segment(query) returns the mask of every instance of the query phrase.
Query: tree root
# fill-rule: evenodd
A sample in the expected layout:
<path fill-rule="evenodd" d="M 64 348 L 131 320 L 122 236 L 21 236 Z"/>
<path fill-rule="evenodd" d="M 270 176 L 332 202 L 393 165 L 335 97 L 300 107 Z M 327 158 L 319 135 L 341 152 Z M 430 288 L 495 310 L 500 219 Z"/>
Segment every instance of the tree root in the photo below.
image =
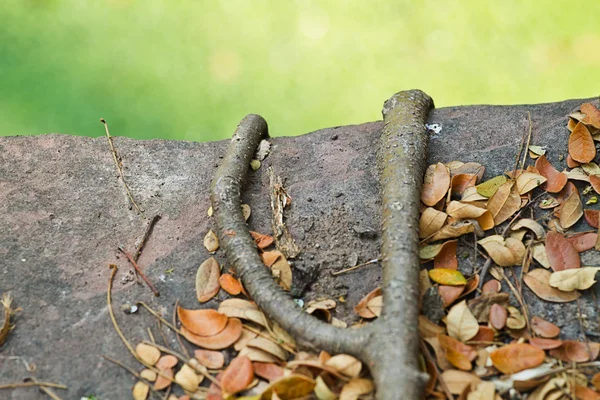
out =
<path fill-rule="evenodd" d="M 425 172 L 428 136 L 425 124 L 429 110 L 433 107 L 432 99 L 420 90 L 401 91 L 385 102 L 383 111 L 384 123 L 377 160 L 381 171 L 382 197 L 382 259 L 384 304 L 382 316 L 376 321 L 361 329 L 336 328 L 304 312 L 274 281 L 269 270 L 262 263 L 241 211 L 241 190 L 251 159 L 260 140 L 268 136 L 267 122 L 259 115 L 248 115 L 238 125 L 222 163 L 216 172 L 211 186 L 211 200 L 221 242 L 228 259 L 251 296 L 266 314 L 307 347 L 324 349 L 332 353 L 347 353 L 362 359 L 371 369 L 377 388 L 377 398 L 386 400 L 399 398 L 420 399 L 428 376 L 419 371 L 418 354 L 420 341 L 418 331 L 418 285 L 419 263 L 417 230 L 422 179 Z"/>

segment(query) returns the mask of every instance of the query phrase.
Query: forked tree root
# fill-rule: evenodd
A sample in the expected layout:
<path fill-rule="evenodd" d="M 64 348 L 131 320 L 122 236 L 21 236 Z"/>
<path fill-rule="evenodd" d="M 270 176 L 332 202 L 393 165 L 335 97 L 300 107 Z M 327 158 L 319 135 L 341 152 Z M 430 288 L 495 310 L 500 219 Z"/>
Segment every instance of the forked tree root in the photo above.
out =
<path fill-rule="evenodd" d="M 238 125 L 222 163 L 216 172 L 211 186 L 211 200 L 222 246 L 225 250 L 228 260 L 242 281 L 249 294 L 264 312 L 298 340 L 301 344 L 335 353 L 346 353 L 358 357 L 370 367 L 377 389 L 377 398 L 381 400 L 421 398 L 428 376 L 419 370 L 418 354 L 420 342 L 418 330 L 418 284 L 419 266 L 418 243 L 418 221 L 420 201 L 420 190 L 426 165 L 428 135 L 425 125 L 429 111 L 433 106 L 432 99 L 420 90 L 398 92 L 383 105 L 384 124 L 377 158 L 381 173 L 382 211 L 382 236 L 381 259 L 382 264 L 384 305 L 381 318 L 361 329 L 336 328 L 306 313 L 277 285 L 259 257 L 254 240 L 250 235 L 241 211 L 241 190 L 252 157 L 261 139 L 268 136 L 267 122 L 259 115 L 248 115 Z"/>

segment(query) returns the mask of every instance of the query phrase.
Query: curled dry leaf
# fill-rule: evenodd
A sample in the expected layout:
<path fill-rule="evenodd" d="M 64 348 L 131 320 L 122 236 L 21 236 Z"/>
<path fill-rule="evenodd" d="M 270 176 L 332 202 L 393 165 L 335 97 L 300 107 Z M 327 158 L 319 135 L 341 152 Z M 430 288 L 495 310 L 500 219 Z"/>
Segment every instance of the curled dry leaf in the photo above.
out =
<path fill-rule="evenodd" d="M 495 225 L 498 225 L 505 221 L 521 208 L 521 199 L 515 184 L 512 180 L 501 185 L 488 202 L 487 207 L 493 216 Z"/>
<path fill-rule="evenodd" d="M 505 374 L 511 374 L 541 365 L 545 359 L 545 355 L 544 351 L 529 344 L 521 343 L 514 343 L 502 347 L 490 353 L 490 358 L 495 368 Z"/>
<path fill-rule="evenodd" d="M 281 287 L 283 289 L 287 291 L 291 290 L 292 284 L 292 272 L 291 267 L 288 261 L 282 255 L 271 267 L 271 271 L 273 276 L 278 283 Z"/>
<path fill-rule="evenodd" d="M 445 242 L 440 251 L 434 258 L 434 268 L 440 268 L 451 269 L 455 270 L 458 269 L 458 262 L 456 254 L 458 240 L 452 240 L 451 241 Z"/>
<path fill-rule="evenodd" d="M 271 354 L 263 350 L 257 348 L 249 347 L 245 347 L 240 351 L 239 355 L 247 357 L 253 362 L 266 362 L 264 363 L 281 362 L 278 358 Z"/>
<path fill-rule="evenodd" d="M 447 307 L 454 303 L 463 293 L 465 289 L 465 285 L 460 286 L 456 286 L 438 285 L 438 292 L 444 304 L 444 307 Z"/>
<path fill-rule="evenodd" d="M 563 171 L 563 172 L 567 177 L 570 180 L 574 180 L 586 182 L 590 183 L 589 177 L 583 170 L 582 168 L 578 167 L 568 171 Z M 572 182 L 568 182 L 566 186 Z"/>
<path fill-rule="evenodd" d="M 338 400 L 354 400 L 359 399 L 361 396 L 370 394 L 374 389 L 374 386 L 371 380 L 362 378 L 354 378 L 347 383 L 343 386 Z"/>
<path fill-rule="evenodd" d="M 278 250 L 272 250 L 274 251 L 269 251 L 261 253 L 261 258 L 263 262 L 267 267 L 271 267 L 279 258 L 283 258 L 283 254 Z"/>
<path fill-rule="evenodd" d="M 418 318 L 419 324 L 419 330 L 421 337 L 425 338 L 436 337 L 440 334 L 445 332 L 444 328 L 434 323 L 421 314 Z"/>
<path fill-rule="evenodd" d="M 174 372 L 172 367 L 168 368 L 164 368 L 160 369 L 160 374 L 158 375 L 153 387 L 155 391 L 156 390 L 163 390 L 170 386 L 174 377 Z"/>
<path fill-rule="evenodd" d="M 600 175 L 590 175 L 589 178 L 590 183 L 592 186 L 592 187 L 596 193 L 600 193 Z"/>
<path fill-rule="evenodd" d="M 536 243 L 538 244 L 534 244 L 531 248 L 532 255 L 534 260 L 535 260 L 541 265 L 545 268 L 550 268 L 550 262 L 548 258 L 545 246 L 543 243 Z"/>
<path fill-rule="evenodd" d="M 580 258 L 579 254 L 568 240 L 562 235 L 562 234 L 552 231 L 547 234 L 545 247 L 547 256 L 551 267 L 554 271 L 559 271 L 567 269 L 576 268 L 580 268 Z"/>
<path fill-rule="evenodd" d="M 370 300 L 374 298 L 382 295 L 382 292 L 380 286 L 369 293 L 359 301 L 359 302 L 354 308 L 355 313 L 363 318 L 370 319 L 375 318 L 378 316 L 370 310 L 367 306 Z"/>
<path fill-rule="evenodd" d="M 518 239 L 511 237 L 505 238 L 505 245 L 513 254 L 515 258 L 515 265 L 520 266 L 525 255 L 527 251 L 522 241 Z"/>
<path fill-rule="evenodd" d="M 225 315 L 220 313 L 215 310 L 209 309 L 191 310 L 185 309 L 180 306 L 177 309 L 178 317 L 184 327 L 193 334 L 201 336 L 212 336 L 217 334 L 225 329 L 229 318 Z"/>
<path fill-rule="evenodd" d="M 137 381 L 132 390 L 133 399 L 136 400 L 146 400 L 148 396 L 150 387 L 143 381 Z"/>
<path fill-rule="evenodd" d="M 460 271 L 452 269 L 438 268 L 429 271 L 429 277 L 435 282 L 443 285 L 456 286 L 463 286 L 467 284 L 467 280 Z"/>
<path fill-rule="evenodd" d="M 316 384 L 314 389 L 314 393 L 318 400 L 336 400 L 338 397 L 327 385 L 321 376 L 317 376 L 315 380 Z"/>
<path fill-rule="evenodd" d="M 307 303 L 307 307 L 305 311 L 310 314 L 311 314 L 316 310 L 330 310 L 335 308 L 336 304 L 335 300 L 331 299 L 323 299 L 321 300 L 314 300 Z"/>
<path fill-rule="evenodd" d="M 522 218 L 517 221 L 511 228 L 512 232 L 520 229 L 525 228 L 533 232 L 538 240 L 545 236 L 545 231 L 543 227 L 539 223 L 534 220 L 527 218 Z"/>
<path fill-rule="evenodd" d="M 589 163 L 581 164 L 581 168 L 589 175 L 595 175 L 600 174 L 600 168 L 596 163 L 592 162 Z"/>
<path fill-rule="evenodd" d="M 569 292 L 576 290 L 584 290 L 590 288 L 596 281 L 595 277 L 599 270 L 600 272 L 600 267 L 581 267 L 583 268 L 572 269 L 568 269 L 552 273 L 549 279 L 549 285 L 562 291 Z"/>
<path fill-rule="evenodd" d="M 560 331 L 560 328 L 554 324 L 541 318 L 542 317 L 534 316 L 531 320 L 531 327 L 534 332 L 539 336 L 546 338 L 553 338 L 559 335 Z"/>
<path fill-rule="evenodd" d="M 443 350 L 448 361 L 457 368 L 466 371 L 471 370 L 472 366 L 471 362 L 476 358 L 477 352 L 472 347 L 462 343 L 459 341 L 448 336 L 440 334 L 438 337 L 438 341 L 442 350 Z"/>
<path fill-rule="evenodd" d="M 370 300 L 367 304 L 367 308 L 374 314 L 378 317 L 381 315 L 383 306 L 383 296 L 377 296 Z M 331 323 L 333 324 L 333 320 Z"/>
<path fill-rule="evenodd" d="M 476 186 L 477 193 L 484 197 L 489 198 L 493 196 L 501 186 L 507 182 L 507 178 L 503 175 L 499 175 L 484 182 Z"/>
<path fill-rule="evenodd" d="M 313 391 L 316 385 L 315 381 L 303 375 L 295 374 L 283 377 L 272 383 L 264 390 L 260 396 L 259 400 L 273 400 L 273 394 L 277 394 L 282 399 L 292 399 L 301 398 L 310 395 Z"/>
<path fill-rule="evenodd" d="M 490 308 L 489 317 L 489 321 L 491 326 L 495 329 L 499 331 L 503 329 L 507 321 L 508 313 L 506 308 L 499 304 L 493 304 Z"/>
<path fill-rule="evenodd" d="M 546 178 L 546 182 L 542 185 L 542 189 L 550 193 L 557 193 L 561 191 L 566 184 L 568 180 L 567 176 L 563 173 L 556 170 L 547 159 L 545 155 L 539 157 L 536 161 L 535 166 L 539 170 L 540 174 Z"/>
<path fill-rule="evenodd" d="M 457 201 L 450 201 L 446 208 L 448 215 L 455 219 L 476 219 L 483 215 L 484 213 L 488 212 L 485 208 L 477 207 L 476 205 L 469 203 L 464 203 Z"/>
<path fill-rule="evenodd" d="M 578 122 L 569 137 L 569 145 L 568 143 L 569 154 L 574 160 L 580 163 L 586 163 L 590 162 L 595 158 L 596 150 L 592 136 L 584 123 Z"/>
<path fill-rule="evenodd" d="M 469 187 L 464 190 L 461 199 L 462 202 L 486 201 L 487 201 L 487 197 L 481 195 L 477 192 L 477 188 L 475 187 Z"/>
<path fill-rule="evenodd" d="M 517 189 L 519 194 L 521 195 L 525 194 L 546 182 L 547 180 L 545 177 L 539 174 L 528 172 L 524 172 L 517 176 L 516 183 Z"/>
<path fill-rule="evenodd" d="M 484 284 L 482 288 L 482 294 L 491 293 L 496 293 L 500 292 L 501 288 L 501 284 L 498 280 L 494 279 L 491 279 Z"/>
<path fill-rule="evenodd" d="M 579 193 L 577 190 L 574 190 L 567 198 L 562 205 L 560 209 L 560 218 L 559 216 L 560 225 L 565 229 L 567 229 L 574 225 L 583 215 L 583 207 Z"/>
<path fill-rule="evenodd" d="M 445 165 L 441 163 L 437 163 L 436 165 L 430 165 L 427 169 L 425 173 L 421 194 L 421 201 L 428 206 L 434 206 L 442 199 L 443 199 L 448 191 L 450 184 L 450 176 L 448 170 Z"/>
<path fill-rule="evenodd" d="M 463 195 L 465 191 L 470 188 L 474 188 L 477 182 L 478 176 L 474 174 L 460 174 L 452 176 L 451 180 L 451 184 L 452 194 L 457 195 Z"/>
<path fill-rule="evenodd" d="M 242 291 L 242 286 L 240 282 L 231 274 L 225 273 L 220 276 L 219 281 L 221 288 L 231 295 L 239 295 Z"/>
<path fill-rule="evenodd" d="M 153 366 L 157 363 L 161 356 L 160 351 L 155 347 L 151 345 L 143 343 L 139 343 L 136 347 L 135 351 L 139 358 L 143 361 L 148 365 Z"/>
<path fill-rule="evenodd" d="M 492 235 L 478 241 L 478 242 L 485 250 L 495 263 L 500 266 L 507 267 L 517 264 L 519 260 L 514 252 L 506 246 L 505 239 L 500 235 Z"/>
<path fill-rule="evenodd" d="M 420 218 L 419 225 L 419 238 L 425 238 L 430 236 L 442 228 L 447 218 L 447 214 L 432 207 L 427 207 L 423 212 Z"/>
<path fill-rule="evenodd" d="M 248 221 L 249 217 L 250 219 L 251 211 L 251 207 L 247 204 L 242 204 L 241 207 L 242 214 L 245 221 Z"/>
<path fill-rule="evenodd" d="M 468 304 L 469 308 L 478 321 L 484 323 L 488 322 L 489 318 L 489 310 L 493 304 L 500 304 L 504 306 L 508 306 L 509 297 L 508 293 L 503 292 L 499 293 L 492 293 L 484 294 L 474 299 L 470 300 Z"/>
<path fill-rule="evenodd" d="M 214 257 L 211 257 L 203 262 L 199 267 L 196 274 L 196 282 L 195 282 L 197 298 L 200 303 L 206 302 L 213 298 L 218 292 L 220 288 L 219 280 L 220 274 L 220 267 L 217 261 Z"/>
<path fill-rule="evenodd" d="M 252 363 L 247 357 L 239 356 L 232 360 L 228 366 L 223 372 L 221 379 L 221 384 L 222 394 L 225 399 L 232 395 L 242 391 L 248 387 L 254 378 L 254 371 Z"/>
<path fill-rule="evenodd" d="M 581 253 L 594 248 L 596 242 L 599 235 L 595 232 L 586 232 L 584 233 L 579 233 L 569 237 L 567 239 L 571 244 L 577 252 Z"/>
<path fill-rule="evenodd" d="M 280 378 L 284 375 L 284 369 L 278 365 L 274 363 L 253 362 L 254 371 L 255 375 L 260 377 L 270 382 L 272 382 Z"/>
<path fill-rule="evenodd" d="M 547 301 L 561 303 L 574 301 L 581 295 L 577 292 L 564 292 L 554 288 L 549 285 L 549 281 L 551 272 L 544 269 L 539 268 L 532 270 L 523 277 L 523 280 L 528 287 L 540 298 Z"/>
<path fill-rule="evenodd" d="M 221 302 L 218 309 L 219 312 L 231 318 L 239 318 L 254 322 L 264 327 L 268 327 L 269 325 L 268 321 L 264 314 L 258 308 L 255 303 L 242 299 L 233 298 L 231 299 L 227 299 Z"/>
<path fill-rule="evenodd" d="M 351 378 L 355 378 L 359 375 L 362 368 L 362 363 L 357 359 L 349 355 L 345 354 L 338 354 L 333 356 L 326 361 L 324 365 L 331 367 L 335 369 L 343 375 Z"/>
<path fill-rule="evenodd" d="M 251 340 L 247 343 L 247 346 L 259 349 L 264 351 L 274 356 L 283 361 L 287 360 L 288 356 L 287 352 L 280 346 L 272 341 L 267 339 L 263 337 L 258 337 Z"/>
<path fill-rule="evenodd" d="M 509 316 L 506 322 L 507 327 L 513 330 L 519 330 L 525 328 L 526 322 L 524 317 L 518 309 L 512 306 L 508 306 L 507 308 Z"/>
<path fill-rule="evenodd" d="M 440 240 L 456 238 L 465 234 L 475 232 L 475 227 L 472 221 L 468 220 L 463 221 L 457 221 L 446 225 L 441 229 L 434 235 L 428 240 L 432 242 Z"/>
<path fill-rule="evenodd" d="M 440 380 L 444 381 L 450 392 L 452 394 L 458 395 L 464 392 L 466 388 L 473 384 L 477 384 L 481 382 L 481 379 L 474 374 L 463 371 L 455 370 L 448 370 L 441 373 Z"/>
<path fill-rule="evenodd" d="M 215 335 L 206 337 L 195 335 L 184 327 L 180 328 L 183 335 L 187 340 L 196 345 L 203 348 L 213 350 L 219 350 L 227 348 L 239 339 L 242 333 L 242 324 L 240 320 L 236 318 L 229 318 L 227 325 L 221 332 Z"/>
<path fill-rule="evenodd" d="M 479 329 L 478 321 L 473 315 L 467 306 L 466 301 L 462 301 L 451 308 L 448 313 L 447 318 L 447 327 L 448 335 L 463 342 L 465 342 L 473 338 L 477 333 Z"/>
<path fill-rule="evenodd" d="M 252 231 L 249 231 L 255 242 L 258 248 L 262 250 L 271 245 L 274 241 L 274 240 L 273 236 L 269 235 L 267 235 Z"/>
<path fill-rule="evenodd" d="M 213 253 L 217 251 L 219 247 L 219 241 L 217 235 L 211 230 L 210 229 L 206 235 L 205 234 L 204 241 L 204 245 L 207 250 L 211 253 Z"/>
<path fill-rule="evenodd" d="M 218 351 L 207 350 L 199 349 L 194 350 L 194 357 L 203 365 L 207 368 L 212 369 L 219 369 L 223 367 L 225 363 L 225 359 L 223 353 Z"/>
<path fill-rule="evenodd" d="M 202 380 L 202 377 L 197 375 L 194 369 L 187 364 L 183 364 L 180 370 L 176 373 L 174 378 L 175 382 L 179 385 L 185 390 L 189 392 L 195 392 Z"/>

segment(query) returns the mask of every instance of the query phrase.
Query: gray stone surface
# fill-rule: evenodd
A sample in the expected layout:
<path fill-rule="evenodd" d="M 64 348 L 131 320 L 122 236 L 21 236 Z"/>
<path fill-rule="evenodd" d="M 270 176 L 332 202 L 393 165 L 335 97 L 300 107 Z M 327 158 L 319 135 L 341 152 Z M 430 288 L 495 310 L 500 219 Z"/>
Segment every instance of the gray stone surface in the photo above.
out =
<path fill-rule="evenodd" d="M 121 267 L 115 282 L 114 305 L 121 328 L 133 343 L 147 338 L 147 328 L 151 326 L 158 341 L 162 341 L 155 322 L 145 311 L 126 316 L 119 309 L 122 304 L 143 300 L 171 317 L 176 299 L 189 308 L 199 307 L 193 290 L 196 267 L 209 256 L 201 242 L 213 223 L 207 216 L 209 183 L 228 142 L 199 143 L 119 138 L 114 139 L 123 160 L 127 180 L 136 199 L 148 216 L 162 215 L 138 263 L 162 293 L 155 299 L 147 288 L 131 281 L 131 268 L 116 249 L 120 244 L 133 251 L 147 223 L 131 210 L 104 137 L 90 138 L 53 134 L 34 137 L 0 137 L 0 292 L 10 292 L 23 311 L 16 319 L 16 328 L 0 351 L 0 383 L 15 382 L 29 375 L 18 357 L 37 365 L 36 378 L 68 384 L 68 391 L 57 391 L 65 400 L 93 394 L 102 399 L 127 399 L 134 381 L 129 374 L 99 358 L 103 354 L 111 355 L 134 367 L 134 362 L 114 331 L 107 312 L 106 293 L 110 262 Z M 352 305 L 380 283 L 379 266 L 370 265 L 355 272 L 333 277 L 330 272 L 378 257 L 380 205 L 375 155 L 381 121 L 361 125 L 329 128 L 301 136 L 273 138 L 273 150 L 258 172 L 251 173 L 245 196 L 253 211 L 249 223 L 253 230 L 270 232 L 267 166 L 273 166 L 282 177 L 293 202 L 287 214 L 288 226 L 303 251 L 294 264 L 294 295 L 309 300 L 320 296 L 345 297 L 333 315 L 353 323 Z M 487 178 L 511 169 L 527 125 L 527 111 L 531 112 L 533 123 L 533 144 L 547 145 L 551 160 L 558 169 L 566 166 L 557 157 L 567 153 L 566 116 L 584 100 L 572 100 L 559 103 L 519 106 L 476 106 L 444 108 L 433 111 L 429 122 L 442 123 L 443 131 L 431 138 L 429 161 L 477 161 L 485 165 Z M 577 338 L 580 334 L 576 304 L 558 305 L 539 301 L 527 288 L 522 289 L 532 314 L 543 316 L 563 326 L 565 337 Z M 597 331 L 598 313 L 590 291 L 582 298 L 582 312 L 588 316 L 591 331 Z M 36 388 L 0 392 L 1 399 L 46 399 Z M 222 292 L 206 306 L 214 307 L 227 296 Z M 473 260 L 461 257 L 461 268 L 470 269 Z M 165 331 L 169 346 L 176 347 L 173 336 Z M 596 254 L 585 259 L 598 265 Z"/>

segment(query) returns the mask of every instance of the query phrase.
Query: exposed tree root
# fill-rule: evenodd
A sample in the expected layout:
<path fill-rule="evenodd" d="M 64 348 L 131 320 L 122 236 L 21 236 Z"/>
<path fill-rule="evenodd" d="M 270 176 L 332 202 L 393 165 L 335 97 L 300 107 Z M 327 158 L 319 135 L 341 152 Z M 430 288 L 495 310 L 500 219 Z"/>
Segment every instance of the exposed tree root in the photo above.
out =
<path fill-rule="evenodd" d="M 336 328 L 304 312 L 274 281 L 269 271 L 262 263 L 241 212 L 241 189 L 253 154 L 259 142 L 268 135 L 267 122 L 259 115 L 248 115 L 238 125 L 222 163 L 216 172 L 211 186 L 211 199 L 220 239 L 228 259 L 251 296 L 263 311 L 305 346 L 324 349 L 333 353 L 348 353 L 361 358 L 370 368 L 376 383 L 378 399 L 421 399 L 427 375 L 419 371 L 418 354 L 420 341 L 418 334 L 418 285 L 419 263 L 417 233 L 421 184 L 426 165 L 428 135 L 424 125 L 433 103 L 430 97 L 418 90 L 399 92 L 384 103 L 384 126 L 377 160 L 381 170 L 382 202 L 382 240 L 381 261 L 383 272 L 384 307 L 382 316 L 375 322 L 361 329 Z"/>

